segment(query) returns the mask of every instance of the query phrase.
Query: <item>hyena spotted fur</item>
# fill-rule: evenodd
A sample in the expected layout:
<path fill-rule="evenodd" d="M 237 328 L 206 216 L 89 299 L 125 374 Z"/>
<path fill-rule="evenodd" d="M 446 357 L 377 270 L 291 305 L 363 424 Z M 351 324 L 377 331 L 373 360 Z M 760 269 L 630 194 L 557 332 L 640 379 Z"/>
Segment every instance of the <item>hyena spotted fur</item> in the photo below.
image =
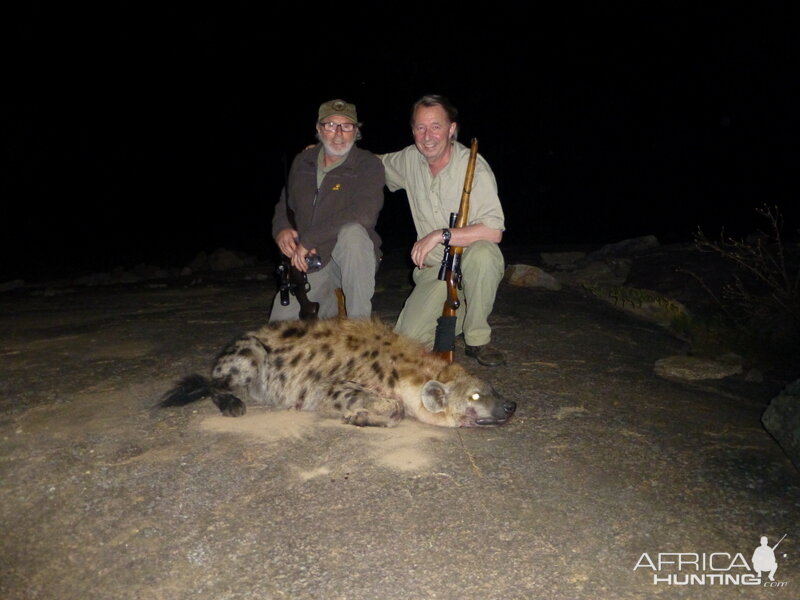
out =
<path fill-rule="evenodd" d="M 406 416 L 436 426 L 459 427 L 498 425 L 508 422 L 516 408 L 515 403 L 501 399 L 491 386 L 467 373 L 460 364 L 451 364 L 429 353 L 419 344 L 394 332 L 379 320 L 330 319 L 306 322 L 296 321 L 272 323 L 235 340 L 216 359 L 209 379 L 199 375 L 186 377 L 163 397 L 161 406 L 180 406 L 209 396 L 224 415 L 241 416 L 246 409 L 243 399 L 272 408 L 317 411 L 325 416 L 340 417 L 347 423 L 362 426 L 394 426 Z"/>

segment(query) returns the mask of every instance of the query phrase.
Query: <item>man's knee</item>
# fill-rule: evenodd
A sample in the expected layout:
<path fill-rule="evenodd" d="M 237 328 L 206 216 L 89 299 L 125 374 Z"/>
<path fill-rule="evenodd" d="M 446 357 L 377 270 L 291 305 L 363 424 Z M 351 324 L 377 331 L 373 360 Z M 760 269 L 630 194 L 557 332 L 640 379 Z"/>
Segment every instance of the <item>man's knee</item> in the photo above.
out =
<path fill-rule="evenodd" d="M 367 242 L 372 243 L 368 233 L 365 227 L 358 223 L 347 223 L 340 228 L 337 238 L 338 242 Z"/>
<path fill-rule="evenodd" d="M 463 270 L 468 271 L 472 271 L 489 275 L 493 273 L 502 277 L 504 266 L 504 259 L 498 245 L 492 242 L 481 240 L 472 244 L 465 250 L 462 265 Z"/>
<path fill-rule="evenodd" d="M 355 268 L 375 268 L 375 250 L 373 242 L 365 228 L 357 223 L 347 223 L 340 228 L 336 244 L 332 253 L 332 258 L 342 269 Z"/>
<path fill-rule="evenodd" d="M 361 225 L 357 223 L 347 223 L 340 228 L 337 238 L 337 242 L 332 253 L 335 261 L 346 261 L 350 257 L 354 257 L 367 256 L 374 257 L 374 245 L 366 229 Z"/>

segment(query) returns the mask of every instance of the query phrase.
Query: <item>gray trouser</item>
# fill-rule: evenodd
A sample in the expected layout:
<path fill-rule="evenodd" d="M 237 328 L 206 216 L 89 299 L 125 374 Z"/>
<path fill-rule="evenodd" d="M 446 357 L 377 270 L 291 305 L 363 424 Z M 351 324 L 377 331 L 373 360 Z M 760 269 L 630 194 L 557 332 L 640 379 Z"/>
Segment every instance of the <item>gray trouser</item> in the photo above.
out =
<path fill-rule="evenodd" d="M 338 306 L 335 292 L 335 288 L 342 288 L 346 301 L 347 317 L 352 318 L 367 318 L 371 316 L 377 265 L 374 245 L 365 228 L 361 224 L 349 223 L 341 228 L 329 262 L 319 272 L 307 274 L 310 288 L 307 294 L 310 301 L 320 303 L 318 318 L 335 317 L 338 313 Z M 294 320 L 299 318 L 299 304 L 294 295 L 290 295 L 290 303 L 287 307 L 280 304 L 280 295 L 276 294 L 268 321 Z"/>
<path fill-rule="evenodd" d="M 478 241 L 463 250 L 461 265 L 463 290 L 458 291 L 462 303 L 457 312 L 456 334 L 464 333 L 465 344 L 479 346 L 489 343 L 492 332 L 487 320 L 492 311 L 497 290 L 504 273 L 504 260 L 498 245 L 487 241 Z M 441 314 L 447 294 L 446 282 L 438 280 L 438 267 L 428 267 L 424 269 L 414 269 L 413 276 L 415 286 L 397 320 L 395 331 L 423 343 L 429 349 L 433 347 L 437 319 Z"/>

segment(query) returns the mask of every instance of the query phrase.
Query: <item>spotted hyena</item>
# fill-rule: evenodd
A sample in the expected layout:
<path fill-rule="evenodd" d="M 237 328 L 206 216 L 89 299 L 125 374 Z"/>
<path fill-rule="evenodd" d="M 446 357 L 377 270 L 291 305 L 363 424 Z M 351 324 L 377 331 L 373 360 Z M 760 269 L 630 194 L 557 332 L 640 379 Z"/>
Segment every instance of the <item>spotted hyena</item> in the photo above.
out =
<path fill-rule="evenodd" d="M 161 406 L 180 406 L 209 396 L 224 415 L 239 416 L 246 411 L 244 399 L 273 408 L 317 411 L 327 416 L 341 417 L 344 421 L 355 425 L 393 426 L 406 416 L 430 424 L 447 427 L 499 425 L 509 420 L 516 408 L 515 403 L 501 399 L 491 386 L 467 373 L 464 368 L 430 354 L 419 344 L 394 332 L 379 320 L 330 319 L 307 322 L 285 322 L 273 323 L 244 335 L 230 344 L 216 359 L 210 379 L 197 375 L 188 376 L 162 398 Z"/>

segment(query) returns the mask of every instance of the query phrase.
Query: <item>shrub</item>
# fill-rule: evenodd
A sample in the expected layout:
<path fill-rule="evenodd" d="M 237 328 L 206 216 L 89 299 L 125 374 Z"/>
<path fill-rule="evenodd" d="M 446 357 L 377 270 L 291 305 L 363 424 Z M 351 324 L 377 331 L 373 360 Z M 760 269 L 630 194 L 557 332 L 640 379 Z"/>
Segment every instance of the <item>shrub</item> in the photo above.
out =
<path fill-rule="evenodd" d="M 724 317 L 747 338 L 768 345 L 779 351 L 800 347 L 800 265 L 796 243 L 792 244 L 783 237 L 783 217 L 776 206 L 765 206 L 755 211 L 769 223 L 766 232 L 759 231 L 742 239 L 726 236 L 723 230 L 718 241 L 710 239 L 699 228 L 694 240 L 696 248 L 701 252 L 712 252 L 724 258 L 731 267 L 730 280 L 716 293 L 702 279 L 692 274 L 714 299 Z"/>

